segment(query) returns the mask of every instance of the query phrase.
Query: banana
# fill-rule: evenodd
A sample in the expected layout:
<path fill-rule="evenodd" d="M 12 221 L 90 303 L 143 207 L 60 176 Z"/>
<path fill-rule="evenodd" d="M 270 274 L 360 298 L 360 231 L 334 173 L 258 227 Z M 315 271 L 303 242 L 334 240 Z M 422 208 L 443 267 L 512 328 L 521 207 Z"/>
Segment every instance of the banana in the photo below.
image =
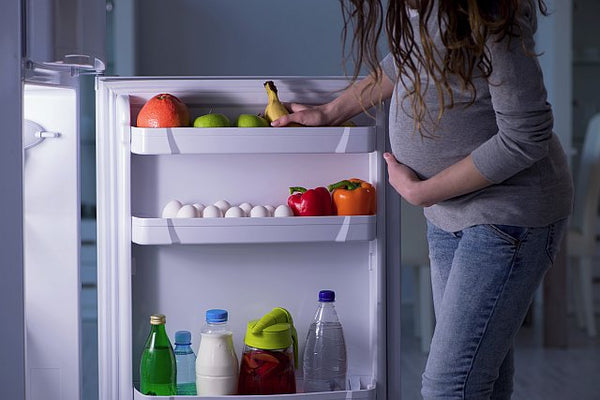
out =
<path fill-rule="evenodd" d="M 273 81 L 268 81 L 263 83 L 268 95 L 268 102 L 265 109 L 264 114 L 265 119 L 270 123 L 284 115 L 288 115 L 289 113 L 285 106 L 281 103 L 278 97 L 277 89 Z M 295 123 L 291 123 L 287 126 L 302 126 L 299 124 Z"/>

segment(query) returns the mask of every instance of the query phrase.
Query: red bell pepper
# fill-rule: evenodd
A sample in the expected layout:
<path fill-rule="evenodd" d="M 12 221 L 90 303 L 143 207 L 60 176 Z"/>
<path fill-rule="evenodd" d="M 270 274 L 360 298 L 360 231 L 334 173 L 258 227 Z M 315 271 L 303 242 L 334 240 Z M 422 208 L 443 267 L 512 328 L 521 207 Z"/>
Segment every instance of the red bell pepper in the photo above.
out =
<path fill-rule="evenodd" d="M 295 216 L 323 216 L 332 214 L 331 196 L 328 190 L 324 187 L 319 187 L 312 189 L 307 189 L 303 187 L 290 187 L 290 195 L 288 198 L 288 205 L 292 210 Z"/>

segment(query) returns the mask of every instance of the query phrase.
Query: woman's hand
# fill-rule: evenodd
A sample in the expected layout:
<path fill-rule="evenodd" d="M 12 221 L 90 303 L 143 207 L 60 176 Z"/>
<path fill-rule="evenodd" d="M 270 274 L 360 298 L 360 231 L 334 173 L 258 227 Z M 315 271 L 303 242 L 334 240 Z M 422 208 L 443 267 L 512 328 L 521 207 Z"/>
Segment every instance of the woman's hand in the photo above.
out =
<path fill-rule="evenodd" d="M 324 126 L 329 124 L 324 105 L 318 106 L 311 106 L 295 103 L 284 103 L 284 105 L 288 110 L 292 110 L 290 114 L 283 116 L 274 121 L 272 121 L 271 126 L 276 127 L 282 127 L 294 122 L 307 126 Z"/>
<path fill-rule="evenodd" d="M 271 123 L 271 126 L 276 127 L 286 126 L 292 122 L 294 122 L 307 126 L 335 126 L 339 125 L 370 107 L 378 105 L 383 101 L 390 98 L 393 92 L 394 84 L 384 73 L 380 73 L 378 82 L 373 74 L 372 74 L 347 88 L 336 98 L 330 102 L 322 105 L 310 106 L 294 103 L 284 103 L 287 109 L 291 111 L 290 115 L 283 116 Z"/>
<path fill-rule="evenodd" d="M 437 174 L 425 180 L 420 180 L 412 169 L 398 162 L 392 154 L 384 152 L 384 158 L 388 167 L 389 182 L 402 197 L 411 204 L 418 206 L 427 207 L 451 198 L 473 192 L 493 184 L 483 176 L 475 166 L 470 155 L 441 171 Z"/>
<path fill-rule="evenodd" d="M 390 153 L 384 153 L 383 156 L 387 164 L 388 170 L 388 179 L 391 186 L 408 202 L 413 205 L 425 207 L 432 205 L 427 202 L 420 190 L 422 181 L 417 176 L 414 171 L 405 165 L 398 162 L 394 156 Z"/>

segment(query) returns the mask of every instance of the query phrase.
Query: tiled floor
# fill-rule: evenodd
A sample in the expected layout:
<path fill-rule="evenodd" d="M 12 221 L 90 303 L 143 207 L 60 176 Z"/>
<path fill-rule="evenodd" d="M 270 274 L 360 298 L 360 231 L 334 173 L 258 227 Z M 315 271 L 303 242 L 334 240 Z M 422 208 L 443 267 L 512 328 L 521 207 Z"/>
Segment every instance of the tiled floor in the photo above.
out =
<path fill-rule="evenodd" d="M 542 347 L 541 321 L 535 318 L 530 326 L 523 327 L 518 335 L 515 356 L 515 390 L 512 400 L 600 400 L 600 338 L 591 339 L 584 332 L 577 329 L 575 321 L 570 321 L 569 344 L 568 349 L 550 349 Z M 420 400 L 420 390 L 421 374 L 425 366 L 426 356 L 419 351 L 419 340 L 413 336 L 411 308 L 407 306 L 403 313 L 402 362 L 402 400 Z"/>

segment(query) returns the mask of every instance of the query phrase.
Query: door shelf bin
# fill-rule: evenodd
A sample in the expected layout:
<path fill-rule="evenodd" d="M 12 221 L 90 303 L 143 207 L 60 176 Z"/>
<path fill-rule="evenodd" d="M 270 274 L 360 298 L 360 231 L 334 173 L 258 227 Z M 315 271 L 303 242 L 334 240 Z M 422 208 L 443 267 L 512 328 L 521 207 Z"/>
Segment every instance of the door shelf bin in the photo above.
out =
<path fill-rule="evenodd" d="M 372 382 L 372 378 L 362 377 L 352 377 L 353 382 L 357 385 L 356 389 L 341 391 L 306 393 L 285 394 L 273 395 L 243 395 L 221 396 L 148 396 L 142 394 L 134 387 L 134 400 L 153 399 L 164 399 L 179 400 L 188 399 L 207 400 L 230 399 L 235 400 L 239 399 L 270 400 L 376 400 L 376 384 L 365 385 L 365 380 Z M 301 388 L 301 378 L 298 383 Z"/>
<path fill-rule="evenodd" d="M 263 396 L 255 395 L 215 396 L 217 397 L 209 396 L 149 396 L 141 394 L 137 389 L 134 389 L 134 400 L 155 399 L 159 399 L 182 400 L 186 399 L 207 400 L 231 399 L 234 400 L 240 399 L 269 400 L 375 400 L 376 396 L 376 389 L 368 389 L 351 391 L 324 392 L 305 394 L 307 393 L 301 393 L 281 395 L 267 395 Z"/>
<path fill-rule="evenodd" d="M 242 128 L 233 127 L 219 128 L 194 128 L 190 127 L 170 128 L 145 128 L 131 127 L 131 152 L 135 154 L 159 155 L 164 154 L 201 154 L 282 153 L 367 153 L 375 150 L 376 134 L 376 126 L 364 126 L 360 127 L 318 127 Z"/>
<path fill-rule="evenodd" d="M 214 218 L 208 219 L 202 218 L 180 219 L 146 218 L 132 216 L 132 243 L 144 245 L 197 244 L 241 243 L 275 243 L 298 242 L 332 242 L 365 241 L 374 240 L 376 232 L 376 215 L 367 216 L 326 216 L 312 217 Z"/>

